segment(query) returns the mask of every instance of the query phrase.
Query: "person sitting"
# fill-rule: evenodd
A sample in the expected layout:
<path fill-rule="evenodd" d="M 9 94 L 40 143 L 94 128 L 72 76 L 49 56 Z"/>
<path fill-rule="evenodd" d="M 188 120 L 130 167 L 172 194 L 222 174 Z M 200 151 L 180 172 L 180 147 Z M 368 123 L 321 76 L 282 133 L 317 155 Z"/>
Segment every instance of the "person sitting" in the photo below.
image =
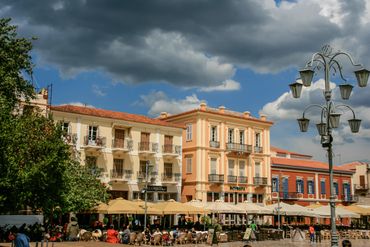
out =
<path fill-rule="evenodd" d="M 144 238 L 144 242 L 147 243 L 149 242 L 151 238 L 151 234 L 149 229 L 147 226 L 143 232 Z"/>
<path fill-rule="evenodd" d="M 156 228 L 155 232 L 152 234 L 152 238 L 153 237 L 156 235 L 162 235 L 161 230 L 160 232 L 159 228 Z"/>
<path fill-rule="evenodd" d="M 14 244 L 15 242 L 15 247 L 30 247 L 29 242 L 30 242 L 30 238 L 24 233 L 24 228 L 21 227 L 19 231 L 16 236 L 15 240 Z"/>
<path fill-rule="evenodd" d="M 114 229 L 114 225 L 110 225 L 109 229 L 107 231 L 107 235 L 106 242 L 111 243 L 119 243 L 118 236 L 118 232 Z"/>
<path fill-rule="evenodd" d="M 125 244 L 129 244 L 130 240 L 130 232 L 131 234 L 129 227 L 130 227 L 129 224 L 123 232 L 122 235 L 121 243 Z"/>
<path fill-rule="evenodd" d="M 73 217 L 71 217 L 71 221 L 70 222 L 67 226 L 66 232 L 67 236 L 67 240 L 70 241 L 77 241 L 78 239 L 79 230 L 79 226 L 77 220 L 77 218 Z"/>
<path fill-rule="evenodd" d="M 351 247 L 352 246 L 350 241 L 346 239 L 342 241 L 342 247 Z"/>

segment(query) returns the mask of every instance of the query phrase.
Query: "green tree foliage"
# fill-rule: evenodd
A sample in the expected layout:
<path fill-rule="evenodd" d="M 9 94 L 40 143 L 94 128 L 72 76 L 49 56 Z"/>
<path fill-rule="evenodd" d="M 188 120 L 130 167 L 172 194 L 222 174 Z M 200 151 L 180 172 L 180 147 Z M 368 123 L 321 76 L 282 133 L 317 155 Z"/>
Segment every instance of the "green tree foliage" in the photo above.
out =
<path fill-rule="evenodd" d="M 32 76 L 32 62 L 29 53 L 32 47 L 31 41 L 21 38 L 17 38 L 15 27 L 10 25 L 10 19 L 0 19 L 0 159 L 0 213 L 13 213 L 28 207 L 34 211 L 39 210 L 47 214 L 57 207 L 63 212 L 88 210 L 99 201 L 103 201 L 107 198 L 106 189 L 97 178 L 97 174 L 87 167 L 80 166 L 72 157 L 70 147 L 62 140 L 63 132 L 59 125 L 54 122 L 51 117 L 46 117 L 35 109 L 21 113 L 17 111 L 20 99 L 26 100 L 34 98 L 34 89 L 31 83 L 23 77 L 24 73 Z"/>

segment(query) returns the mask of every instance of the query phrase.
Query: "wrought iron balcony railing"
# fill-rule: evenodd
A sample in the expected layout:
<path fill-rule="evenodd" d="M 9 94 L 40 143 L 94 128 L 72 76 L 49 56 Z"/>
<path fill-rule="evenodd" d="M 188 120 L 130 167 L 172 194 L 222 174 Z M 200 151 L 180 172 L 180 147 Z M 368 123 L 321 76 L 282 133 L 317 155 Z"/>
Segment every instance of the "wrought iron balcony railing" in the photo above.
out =
<path fill-rule="evenodd" d="M 229 151 L 240 152 L 247 153 L 251 153 L 252 151 L 252 147 L 251 145 L 236 143 L 226 143 L 226 150 Z"/>
<path fill-rule="evenodd" d="M 224 175 L 216 174 L 209 174 L 208 176 L 208 180 L 209 182 L 218 183 L 224 183 Z"/>
<path fill-rule="evenodd" d="M 267 177 L 254 177 L 254 185 L 258 185 L 263 186 L 267 185 L 268 183 Z"/>
<path fill-rule="evenodd" d="M 110 178 L 113 179 L 123 180 L 127 180 L 132 178 L 132 174 L 133 174 L 132 170 L 127 170 L 129 169 L 123 170 L 116 170 L 112 169 L 111 171 L 110 169 Z"/>
<path fill-rule="evenodd" d="M 89 136 L 85 136 L 84 139 L 84 145 L 86 146 L 95 147 L 101 147 L 105 146 L 106 142 L 106 138 L 105 137 L 95 136 L 97 137 Z"/>
<path fill-rule="evenodd" d="M 139 142 L 138 144 L 139 152 L 158 152 L 158 143 L 146 142 Z"/>
<path fill-rule="evenodd" d="M 248 179 L 247 176 L 238 176 L 238 183 L 243 183 L 244 184 L 248 183 Z"/>
<path fill-rule="evenodd" d="M 237 176 L 233 175 L 228 175 L 228 183 L 236 183 L 237 181 Z"/>
<path fill-rule="evenodd" d="M 215 148 L 220 148 L 220 142 L 216 141 L 210 141 L 209 144 L 210 147 Z"/>
<path fill-rule="evenodd" d="M 263 147 L 257 146 L 254 147 L 254 152 L 257 153 L 263 153 Z"/>
<path fill-rule="evenodd" d="M 162 153 L 166 154 L 179 155 L 181 154 L 181 147 L 180 145 L 166 144 L 162 146 Z"/>

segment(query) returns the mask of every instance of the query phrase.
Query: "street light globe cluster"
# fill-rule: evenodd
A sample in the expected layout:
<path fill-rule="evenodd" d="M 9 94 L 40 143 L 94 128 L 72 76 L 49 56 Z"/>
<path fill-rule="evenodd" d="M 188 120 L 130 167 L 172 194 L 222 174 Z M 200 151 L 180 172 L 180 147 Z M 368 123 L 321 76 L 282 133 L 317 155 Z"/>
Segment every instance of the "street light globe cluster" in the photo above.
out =
<path fill-rule="evenodd" d="M 349 106 L 345 104 L 335 104 L 332 100 L 332 91 L 330 85 L 330 72 L 339 75 L 344 82 L 344 84 L 339 85 L 340 93 L 343 100 L 349 100 L 354 85 L 348 84 L 343 74 L 343 68 L 339 62 L 338 58 L 343 57 L 347 58 L 355 69 L 354 71 L 358 86 L 361 88 L 366 87 L 368 82 L 370 71 L 366 69 L 360 64 L 356 64 L 352 58 L 348 53 L 340 51 L 334 51 L 329 45 L 325 45 L 320 51 L 313 54 L 311 59 L 306 64 L 305 68 L 301 69 L 299 72 L 302 83 L 296 82 L 289 85 L 292 93 L 293 98 L 300 98 L 303 87 L 310 87 L 315 74 L 322 69 L 325 77 L 325 88 L 323 94 L 326 102 L 324 105 L 312 104 L 306 107 L 301 118 L 297 119 L 299 126 L 301 132 L 307 132 L 310 120 L 304 116 L 307 111 L 312 108 L 318 108 L 321 112 L 320 122 L 316 124 L 318 132 L 321 137 L 321 143 L 323 147 L 327 149 L 329 169 L 330 189 L 331 226 L 331 246 L 338 246 L 338 237 L 336 229 L 335 214 L 335 200 L 333 180 L 333 159 L 332 144 L 333 140 L 332 133 L 332 128 L 339 128 L 340 117 L 345 110 L 350 110 L 352 113 L 352 118 L 348 120 L 349 125 L 352 133 L 359 132 L 361 120 L 356 118 L 354 110 Z"/>

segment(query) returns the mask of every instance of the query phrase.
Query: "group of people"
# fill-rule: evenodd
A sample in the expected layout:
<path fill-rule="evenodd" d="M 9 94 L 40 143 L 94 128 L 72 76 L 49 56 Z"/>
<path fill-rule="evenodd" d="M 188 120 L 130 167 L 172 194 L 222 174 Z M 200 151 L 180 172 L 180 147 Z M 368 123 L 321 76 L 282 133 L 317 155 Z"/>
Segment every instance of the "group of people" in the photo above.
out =
<path fill-rule="evenodd" d="M 310 235 L 310 241 L 311 243 L 316 242 L 316 243 L 319 242 L 321 243 L 321 229 L 322 231 L 321 224 L 320 226 L 317 222 L 315 225 L 310 225 L 308 230 Z"/>

